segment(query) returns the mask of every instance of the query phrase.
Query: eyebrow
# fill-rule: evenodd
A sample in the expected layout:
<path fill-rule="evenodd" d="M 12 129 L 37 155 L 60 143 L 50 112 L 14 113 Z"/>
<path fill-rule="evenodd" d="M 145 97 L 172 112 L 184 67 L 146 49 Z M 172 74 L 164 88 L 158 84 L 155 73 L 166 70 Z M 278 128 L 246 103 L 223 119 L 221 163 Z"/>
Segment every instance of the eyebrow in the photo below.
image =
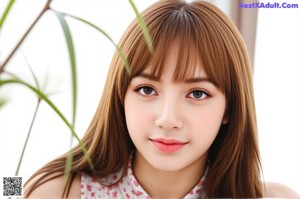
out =
<path fill-rule="evenodd" d="M 187 83 L 191 83 L 204 82 L 208 82 L 214 85 L 216 85 L 207 77 L 195 77 L 197 78 L 193 78 L 185 79 L 184 82 Z M 142 73 L 137 76 L 135 77 L 141 77 L 146 78 L 150 80 L 159 82 L 161 80 L 158 77 L 150 74 L 144 73 Z"/>

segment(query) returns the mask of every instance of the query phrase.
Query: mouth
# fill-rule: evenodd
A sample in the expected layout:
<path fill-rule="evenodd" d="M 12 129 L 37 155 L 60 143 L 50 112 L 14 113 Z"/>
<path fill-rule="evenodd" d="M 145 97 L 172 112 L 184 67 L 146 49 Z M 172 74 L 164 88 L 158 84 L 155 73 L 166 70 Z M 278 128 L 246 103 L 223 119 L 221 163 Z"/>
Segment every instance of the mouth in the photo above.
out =
<path fill-rule="evenodd" d="M 172 139 L 149 139 L 154 145 L 156 148 L 165 153 L 172 153 L 177 151 L 184 147 L 188 142 L 185 142 Z"/>

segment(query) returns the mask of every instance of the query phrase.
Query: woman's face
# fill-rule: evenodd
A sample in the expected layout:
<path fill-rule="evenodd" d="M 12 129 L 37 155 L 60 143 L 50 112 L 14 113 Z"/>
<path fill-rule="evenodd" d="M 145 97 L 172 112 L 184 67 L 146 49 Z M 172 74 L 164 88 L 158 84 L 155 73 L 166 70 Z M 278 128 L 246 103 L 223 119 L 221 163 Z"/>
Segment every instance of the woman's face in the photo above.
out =
<path fill-rule="evenodd" d="M 127 90 L 124 101 L 125 115 L 129 134 L 136 148 L 136 159 L 143 161 L 155 169 L 162 171 L 176 171 L 184 169 L 193 165 L 205 164 L 207 159 L 208 150 L 216 137 L 222 123 L 226 123 L 226 119 L 224 115 L 226 105 L 225 96 L 208 78 L 201 63 L 198 64 L 198 69 L 194 75 L 179 83 L 175 83 L 172 79 L 176 65 L 177 55 L 179 48 L 172 46 L 167 58 L 164 72 L 160 79 L 154 77 L 154 81 L 149 79 L 149 70 L 143 71 L 140 75 L 133 78 Z"/>

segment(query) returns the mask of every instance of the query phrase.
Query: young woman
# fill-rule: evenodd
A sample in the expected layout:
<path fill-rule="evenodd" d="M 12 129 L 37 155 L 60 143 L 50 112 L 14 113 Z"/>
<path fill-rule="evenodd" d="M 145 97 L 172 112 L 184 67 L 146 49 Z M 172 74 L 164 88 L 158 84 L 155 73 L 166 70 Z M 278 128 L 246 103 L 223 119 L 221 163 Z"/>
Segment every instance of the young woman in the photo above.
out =
<path fill-rule="evenodd" d="M 152 38 L 154 49 L 154 53 L 150 52 L 138 23 L 134 21 L 126 31 L 119 44 L 131 67 L 131 73 L 128 74 L 119 55 L 115 53 L 110 68 L 102 97 L 94 117 L 82 141 L 86 147 L 95 169 L 91 169 L 79 145 L 71 150 L 73 156 L 72 171 L 67 179 L 64 175 L 67 153 L 44 166 L 30 178 L 25 187 L 25 197 L 50 198 L 56 197 L 85 198 L 192 198 L 249 197 L 296 196 L 296 194 L 287 188 L 276 184 L 267 184 L 265 187 L 260 178 L 260 163 L 257 139 L 257 131 L 252 81 L 251 68 L 244 42 L 238 30 L 228 17 L 216 7 L 206 2 L 198 1 L 189 3 L 179 0 L 160 0 L 142 13 Z"/>

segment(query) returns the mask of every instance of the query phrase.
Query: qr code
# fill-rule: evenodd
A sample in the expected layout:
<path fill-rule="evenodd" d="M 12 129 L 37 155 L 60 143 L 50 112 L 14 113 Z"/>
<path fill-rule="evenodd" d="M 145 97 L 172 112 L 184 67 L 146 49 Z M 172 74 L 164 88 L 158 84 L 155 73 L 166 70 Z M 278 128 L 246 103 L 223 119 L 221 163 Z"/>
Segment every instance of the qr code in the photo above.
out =
<path fill-rule="evenodd" d="M 22 177 L 3 177 L 3 196 L 22 196 Z"/>

